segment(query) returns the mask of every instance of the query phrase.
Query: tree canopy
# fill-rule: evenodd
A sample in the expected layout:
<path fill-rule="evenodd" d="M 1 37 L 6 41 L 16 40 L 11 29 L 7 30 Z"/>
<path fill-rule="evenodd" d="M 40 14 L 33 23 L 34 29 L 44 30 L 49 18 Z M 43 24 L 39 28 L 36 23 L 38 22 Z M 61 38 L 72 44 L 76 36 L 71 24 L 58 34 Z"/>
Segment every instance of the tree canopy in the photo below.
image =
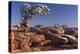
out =
<path fill-rule="evenodd" d="M 21 6 L 21 15 L 22 17 L 29 16 L 29 18 L 30 18 L 36 15 L 38 16 L 39 15 L 44 15 L 48 14 L 48 13 L 50 10 L 47 5 L 39 4 L 33 5 L 27 4 L 23 4 L 25 5 Z"/>

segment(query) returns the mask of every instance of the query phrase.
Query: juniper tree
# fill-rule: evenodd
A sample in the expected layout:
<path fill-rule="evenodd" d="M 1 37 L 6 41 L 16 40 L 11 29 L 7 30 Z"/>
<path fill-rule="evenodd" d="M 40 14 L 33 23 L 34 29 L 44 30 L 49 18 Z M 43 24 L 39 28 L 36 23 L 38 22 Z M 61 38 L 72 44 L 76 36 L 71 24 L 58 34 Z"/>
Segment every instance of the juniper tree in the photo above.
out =
<path fill-rule="evenodd" d="M 50 9 L 49 9 L 47 5 L 39 4 L 33 5 L 27 4 L 23 4 L 25 5 L 21 6 L 21 11 L 20 9 L 21 13 L 21 21 L 23 22 L 20 23 L 22 27 L 26 28 L 30 27 L 28 25 L 28 19 L 37 18 L 35 16 L 47 15 Z"/>

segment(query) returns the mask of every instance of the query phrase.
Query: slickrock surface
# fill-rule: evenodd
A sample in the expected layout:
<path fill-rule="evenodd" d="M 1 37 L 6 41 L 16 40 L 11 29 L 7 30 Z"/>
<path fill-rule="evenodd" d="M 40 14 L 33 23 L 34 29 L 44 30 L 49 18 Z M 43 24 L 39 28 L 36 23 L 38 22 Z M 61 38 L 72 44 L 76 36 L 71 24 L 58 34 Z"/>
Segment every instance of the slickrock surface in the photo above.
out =
<path fill-rule="evenodd" d="M 65 33 L 64 29 L 61 28 L 61 30 L 59 29 L 58 29 L 54 31 L 54 29 L 48 29 L 50 30 L 42 28 L 37 29 L 39 28 L 34 29 L 36 28 L 32 29 L 31 31 L 25 32 L 20 30 L 20 31 L 16 29 L 17 30 L 11 30 L 9 33 L 9 48 L 10 52 L 28 52 L 43 51 L 58 50 L 73 49 L 77 49 L 78 48 L 78 44 L 77 41 L 78 43 L 77 39 L 78 40 L 76 36 L 74 36 L 75 34 L 70 36 L 73 36 L 71 37 L 68 35 L 65 36 L 65 35 L 64 31 Z M 62 32 L 60 31 L 62 30 Z"/>

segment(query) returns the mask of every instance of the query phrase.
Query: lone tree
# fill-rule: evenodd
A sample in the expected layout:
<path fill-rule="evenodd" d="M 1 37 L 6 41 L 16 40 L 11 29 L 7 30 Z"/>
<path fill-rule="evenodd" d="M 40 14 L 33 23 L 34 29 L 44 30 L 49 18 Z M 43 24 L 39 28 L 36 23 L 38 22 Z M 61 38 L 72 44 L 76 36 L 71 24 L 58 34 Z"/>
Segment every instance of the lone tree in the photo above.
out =
<path fill-rule="evenodd" d="M 21 20 L 22 22 L 20 24 L 23 29 L 25 29 L 29 27 L 28 24 L 28 19 L 31 19 L 35 17 L 36 16 L 47 15 L 50 9 L 49 9 L 47 5 L 37 4 L 36 5 L 24 4 L 25 5 L 21 6 L 21 18 L 22 16 Z"/>

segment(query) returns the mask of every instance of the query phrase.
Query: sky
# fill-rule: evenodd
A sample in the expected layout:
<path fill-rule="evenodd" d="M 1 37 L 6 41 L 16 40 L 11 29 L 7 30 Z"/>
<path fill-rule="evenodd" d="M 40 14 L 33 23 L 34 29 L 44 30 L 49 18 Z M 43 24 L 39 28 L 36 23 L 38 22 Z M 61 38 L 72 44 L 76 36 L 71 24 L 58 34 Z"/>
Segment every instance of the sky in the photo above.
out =
<path fill-rule="evenodd" d="M 29 19 L 28 22 L 30 26 L 34 26 L 39 24 L 47 26 L 53 26 L 54 24 L 58 24 L 63 25 L 64 24 L 69 26 L 70 27 L 77 27 L 78 25 L 78 6 L 76 5 L 70 5 L 62 4 L 58 4 L 52 3 L 54 4 L 48 3 L 49 4 L 45 3 L 40 3 L 43 4 L 47 5 L 50 10 L 49 14 L 44 16 L 38 16 L 32 19 Z M 16 25 L 20 23 L 21 21 L 21 16 L 20 7 L 26 3 L 30 4 L 31 5 L 38 4 L 36 3 L 25 2 L 21 2 L 17 1 L 17 3 L 15 0 L 13 3 L 12 1 L 11 10 L 11 25 Z"/>

